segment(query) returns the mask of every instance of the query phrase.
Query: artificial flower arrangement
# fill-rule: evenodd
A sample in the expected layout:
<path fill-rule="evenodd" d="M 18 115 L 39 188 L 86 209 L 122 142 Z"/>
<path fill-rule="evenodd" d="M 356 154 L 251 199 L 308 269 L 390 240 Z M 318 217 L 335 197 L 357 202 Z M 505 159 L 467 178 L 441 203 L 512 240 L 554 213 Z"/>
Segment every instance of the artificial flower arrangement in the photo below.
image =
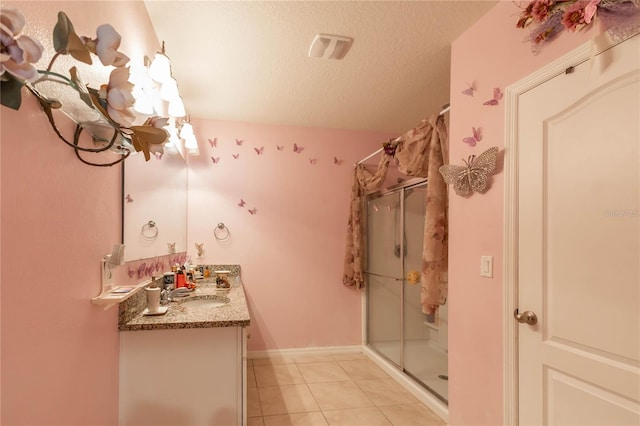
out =
<path fill-rule="evenodd" d="M 393 157 L 394 156 L 398 145 L 398 141 L 396 139 L 392 139 L 387 142 L 382 143 L 383 150 L 385 154 Z"/>
<path fill-rule="evenodd" d="M 534 26 L 527 39 L 533 44 L 534 53 L 538 50 L 541 45 L 552 39 L 564 29 L 575 32 L 591 25 L 597 16 L 601 18 L 604 28 L 611 34 L 614 39 L 623 39 L 632 35 L 640 29 L 640 0 L 532 0 L 522 12 L 516 25 L 520 28 Z"/>
<path fill-rule="evenodd" d="M 129 82 L 129 58 L 118 50 L 121 40 L 120 36 L 110 24 L 98 26 L 96 38 L 78 36 L 65 12 L 58 12 L 58 20 L 53 30 L 53 45 L 56 52 L 45 70 L 36 69 L 35 64 L 41 59 L 44 49 L 41 43 L 32 37 L 22 34 L 26 22 L 24 16 L 16 9 L 2 8 L 0 18 L 0 70 L 1 104 L 15 110 L 21 108 L 22 88 L 26 87 L 37 97 L 57 135 L 67 144 L 73 146 L 79 159 L 90 165 L 111 165 L 121 161 L 133 150 L 143 152 L 146 160 L 150 160 L 150 152 L 162 152 L 163 146 L 169 135 L 164 128 L 169 118 L 150 117 L 141 125 L 132 125 L 136 117 L 132 110 L 135 100 L 132 94 L 133 84 Z M 73 143 L 66 140 L 55 127 L 51 110 L 64 107 L 60 101 L 44 94 L 38 87 L 44 82 L 65 85 L 74 90 L 79 98 L 110 130 L 109 137 L 101 137 L 92 131 L 93 140 L 102 148 L 79 148 L 77 139 L 83 127 L 93 130 L 90 125 L 76 121 L 78 125 Z M 97 56 L 103 66 L 113 66 L 108 83 L 101 85 L 99 89 L 92 88 L 83 83 L 75 66 L 69 69 L 69 77 L 52 70 L 53 64 L 60 55 L 69 55 L 77 61 L 92 65 L 92 54 Z M 100 152 L 110 148 L 123 155 L 118 161 L 107 164 L 93 164 L 82 159 L 77 151 Z"/>

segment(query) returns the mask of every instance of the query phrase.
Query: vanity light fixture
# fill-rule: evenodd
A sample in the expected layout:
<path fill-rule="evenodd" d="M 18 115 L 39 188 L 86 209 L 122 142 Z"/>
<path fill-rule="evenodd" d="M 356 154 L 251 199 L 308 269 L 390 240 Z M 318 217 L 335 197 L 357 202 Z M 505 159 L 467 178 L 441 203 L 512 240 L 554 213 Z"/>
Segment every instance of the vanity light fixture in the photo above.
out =
<path fill-rule="evenodd" d="M 163 83 L 171 78 L 171 67 L 169 58 L 165 55 L 165 45 L 163 40 L 162 44 L 161 51 L 156 53 L 152 62 L 149 68 L 149 76 L 155 81 L 159 83 Z"/>
<path fill-rule="evenodd" d="M 185 143 L 185 147 L 190 155 L 199 155 L 198 143 L 191 124 L 188 119 L 183 121 L 181 125 L 179 134 L 181 139 L 183 139 Z"/>
<path fill-rule="evenodd" d="M 170 154 L 178 153 L 179 148 L 180 144 L 180 139 L 178 135 L 178 129 L 177 131 L 175 120 L 171 119 L 169 124 L 163 128 L 169 133 L 169 137 L 167 141 L 164 145 L 164 151 Z"/>
<path fill-rule="evenodd" d="M 169 102 L 168 112 L 169 116 L 176 117 L 181 118 L 179 117 L 184 117 L 187 115 L 185 109 L 182 99 L 180 95 Z"/>

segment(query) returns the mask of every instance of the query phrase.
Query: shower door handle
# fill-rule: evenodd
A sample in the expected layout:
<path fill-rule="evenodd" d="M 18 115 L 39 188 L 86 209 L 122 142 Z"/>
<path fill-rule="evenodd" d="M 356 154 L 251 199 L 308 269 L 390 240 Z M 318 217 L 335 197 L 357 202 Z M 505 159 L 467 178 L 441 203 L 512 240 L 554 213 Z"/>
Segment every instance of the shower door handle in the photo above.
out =
<path fill-rule="evenodd" d="M 527 311 L 520 313 L 519 313 L 518 309 L 516 309 L 513 314 L 515 319 L 520 323 L 525 323 L 531 325 L 535 325 L 537 322 L 537 317 L 535 313 L 531 311 Z"/>
<path fill-rule="evenodd" d="M 399 278 L 391 276 L 379 274 L 371 272 L 364 271 L 364 274 L 370 275 L 378 277 L 391 279 L 399 282 L 403 282 L 404 281 L 403 278 Z"/>

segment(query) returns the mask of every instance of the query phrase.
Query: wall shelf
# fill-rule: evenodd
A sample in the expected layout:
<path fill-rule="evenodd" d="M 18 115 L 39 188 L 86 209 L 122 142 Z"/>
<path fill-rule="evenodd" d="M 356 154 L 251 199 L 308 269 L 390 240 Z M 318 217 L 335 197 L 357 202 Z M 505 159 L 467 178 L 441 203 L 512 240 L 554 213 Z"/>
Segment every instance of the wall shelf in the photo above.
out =
<path fill-rule="evenodd" d="M 97 305 L 102 306 L 104 310 L 106 310 L 115 305 L 121 303 L 131 297 L 144 287 L 151 283 L 151 279 L 132 286 L 120 286 L 114 287 L 109 290 L 101 292 L 101 294 L 91 299 L 91 303 Z"/>

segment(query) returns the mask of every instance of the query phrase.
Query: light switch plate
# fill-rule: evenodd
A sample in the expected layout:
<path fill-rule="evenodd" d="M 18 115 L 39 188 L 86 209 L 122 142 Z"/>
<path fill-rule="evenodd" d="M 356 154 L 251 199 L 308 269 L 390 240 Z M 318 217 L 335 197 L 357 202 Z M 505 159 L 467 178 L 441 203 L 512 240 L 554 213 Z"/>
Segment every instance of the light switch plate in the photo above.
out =
<path fill-rule="evenodd" d="M 481 256 L 480 275 L 480 276 L 485 277 L 493 277 L 493 257 L 491 256 Z"/>

